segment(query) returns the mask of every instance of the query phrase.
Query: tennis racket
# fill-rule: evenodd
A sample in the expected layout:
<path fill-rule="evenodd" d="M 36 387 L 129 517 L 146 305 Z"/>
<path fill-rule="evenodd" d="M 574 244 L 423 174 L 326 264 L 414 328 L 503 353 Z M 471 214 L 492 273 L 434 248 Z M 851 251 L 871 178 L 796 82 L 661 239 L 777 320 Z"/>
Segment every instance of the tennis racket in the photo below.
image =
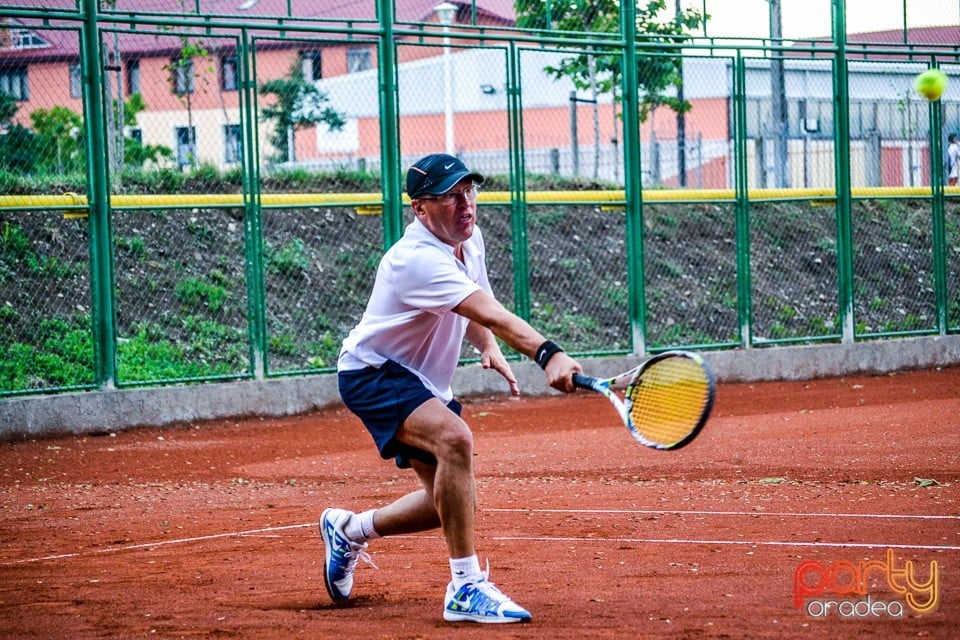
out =
<path fill-rule="evenodd" d="M 688 444 L 697 436 L 709 417 L 715 394 L 715 379 L 707 365 L 698 354 L 682 351 L 670 351 L 653 356 L 637 367 L 612 378 L 602 379 L 575 373 L 572 379 L 576 387 L 595 391 L 607 397 L 618 412 L 631 435 L 643 445 L 659 450 L 676 450 Z M 622 399 L 615 393 L 614 389 L 625 389 Z"/>

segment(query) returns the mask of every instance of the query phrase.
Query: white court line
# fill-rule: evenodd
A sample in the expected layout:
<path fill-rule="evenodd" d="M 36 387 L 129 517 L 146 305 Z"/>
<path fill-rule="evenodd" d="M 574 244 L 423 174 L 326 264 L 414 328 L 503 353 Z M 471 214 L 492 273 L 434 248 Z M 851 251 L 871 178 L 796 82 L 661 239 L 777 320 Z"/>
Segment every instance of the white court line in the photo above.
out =
<path fill-rule="evenodd" d="M 713 511 L 691 510 L 671 510 L 667 509 L 653 510 L 582 509 L 536 509 L 514 508 L 490 508 L 483 510 L 490 512 L 513 513 L 571 513 L 594 514 L 633 514 L 646 515 L 657 514 L 739 516 L 813 517 L 844 518 L 889 519 L 929 519 L 960 520 L 960 515 L 886 514 L 828 513 L 763 512 L 751 511 Z"/>
<path fill-rule="evenodd" d="M 702 544 L 728 546 L 735 545 L 793 547 L 886 548 L 910 550 L 960 551 L 960 546 L 838 542 L 768 541 L 677 539 L 546 537 L 492 536 L 493 540 L 504 541 L 618 543 L 653 544 Z M 828 517 L 914 519 L 960 519 L 960 516 L 938 515 L 868 514 L 836 513 L 810 513 L 672 510 L 615 510 L 489 508 L 482 511 L 494 513 L 569 513 L 592 514 L 669 514 L 692 515 L 808 517 Z M 259 534 L 317 526 L 315 522 L 241 531 L 112 547 L 85 552 L 61 554 L 2 562 L 0 566 L 7 566 L 96 555 L 234 537 L 265 537 Z M 393 538 L 408 539 L 431 537 L 422 535 L 393 536 Z"/>
<path fill-rule="evenodd" d="M 583 537 L 555 537 L 491 536 L 496 541 L 548 542 L 580 542 L 616 544 L 630 543 L 641 544 L 713 545 L 720 546 L 745 546 L 758 547 L 763 546 L 786 547 L 818 547 L 841 548 L 886 548 L 906 550 L 945 551 L 960 551 L 960 546 L 871 543 L 837 542 L 767 541 L 729 540 L 685 539 L 663 539 Z"/>
<path fill-rule="evenodd" d="M 303 524 L 274 527 L 193 537 L 111 547 L 84 552 L 61 554 L 2 562 L 0 566 L 7 566 L 45 561 L 113 553 L 124 551 L 187 543 L 233 537 L 266 537 L 258 535 L 271 532 L 316 526 L 316 522 Z M 278 536 L 265 536 L 269 537 L 280 537 Z"/>

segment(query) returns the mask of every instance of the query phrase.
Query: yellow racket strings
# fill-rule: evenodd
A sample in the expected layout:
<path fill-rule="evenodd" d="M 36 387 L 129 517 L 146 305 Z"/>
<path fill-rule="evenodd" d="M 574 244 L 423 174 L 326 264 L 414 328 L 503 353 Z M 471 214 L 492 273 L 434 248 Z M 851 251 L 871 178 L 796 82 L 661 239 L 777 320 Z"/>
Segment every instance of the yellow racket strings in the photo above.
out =
<path fill-rule="evenodd" d="M 699 363 L 692 359 L 684 357 L 670 357 L 654 363 L 642 373 L 641 377 L 627 392 L 628 407 L 632 421 L 637 431 L 650 442 L 666 446 L 674 445 L 685 439 L 697 426 L 709 399 L 710 383 L 707 373 Z"/>

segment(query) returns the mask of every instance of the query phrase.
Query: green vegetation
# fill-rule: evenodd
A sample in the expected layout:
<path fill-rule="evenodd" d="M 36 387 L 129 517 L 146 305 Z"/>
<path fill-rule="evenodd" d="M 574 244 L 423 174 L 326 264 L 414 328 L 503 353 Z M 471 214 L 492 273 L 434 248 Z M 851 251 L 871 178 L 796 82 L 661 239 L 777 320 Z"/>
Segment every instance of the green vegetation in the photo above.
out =
<path fill-rule="evenodd" d="M 137 382 L 221 376 L 244 372 L 246 365 L 246 337 L 241 331 L 190 315 L 179 318 L 183 326 L 191 335 L 189 342 L 176 342 L 170 339 L 165 328 L 152 322 L 138 325 L 131 336 L 120 341 L 118 348 L 118 378 L 125 382 Z"/>
<path fill-rule="evenodd" d="M 283 275 L 292 277 L 301 275 L 309 265 L 305 244 L 301 239 L 297 238 L 286 243 L 275 250 L 268 242 L 266 248 L 266 259 L 268 268 Z"/>
<path fill-rule="evenodd" d="M 93 350 L 89 317 L 79 315 L 64 319 L 56 317 L 43 319 L 34 325 L 24 326 L 20 314 L 8 305 L 4 305 L 0 314 L 3 320 L 4 338 L 0 344 L 0 389 L 7 390 L 84 385 L 93 383 Z M 15 324 L 20 325 L 23 333 L 15 337 L 11 329 Z"/>
<path fill-rule="evenodd" d="M 113 219 L 118 380 L 121 385 L 250 375 L 249 300 L 261 276 L 249 273 L 247 229 L 239 210 L 202 208 L 117 212 Z M 316 208 L 270 210 L 265 217 L 268 236 L 261 243 L 266 326 L 264 350 L 270 375 L 334 367 L 341 341 L 362 313 L 383 248 L 381 218 L 356 214 L 352 208 Z M 95 385 L 87 221 L 64 219 L 60 211 L 19 213 L 0 212 L 0 394 Z M 529 208 L 528 246 L 532 324 L 574 352 L 629 350 L 631 338 L 623 213 L 589 206 L 538 206 Z M 734 220 L 729 207 L 708 204 L 645 205 L 646 323 L 648 348 L 725 343 L 736 341 L 739 331 Z M 762 203 L 753 207 L 751 246 L 752 327 L 755 339 L 802 342 L 838 334 L 834 224 L 830 211 L 800 203 Z M 926 202 L 859 202 L 855 223 L 855 308 L 858 335 L 930 331 L 935 326 L 929 233 L 921 223 L 927 213 Z M 201 165 L 183 172 L 158 169 L 124 171 L 123 192 L 238 192 L 241 174 Z M 283 170 L 264 176 L 264 188 L 277 192 L 377 192 L 380 176 L 369 172 Z M 508 307 L 514 298 L 512 230 L 508 208 L 489 206 L 481 216 L 494 289 Z M 16 185 L 13 191 L 43 193 L 80 189 L 73 177 L 27 178 L 0 171 L 0 184 Z M 572 187 L 554 176 L 531 177 L 531 181 L 561 189 Z M 953 295 L 948 312 L 952 328 L 958 326 L 960 304 Z M 490 176 L 490 189 L 506 188 L 505 176 Z"/>
<path fill-rule="evenodd" d="M 227 289 L 219 285 L 202 281 L 196 278 L 187 278 L 177 283 L 174 292 L 178 300 L 186 307 L 195 307 L 202 304 L 214 312 L 221 311 L 228 297 Z"/>
<path fill-rule="evenodd" d="M 291 68 L 287 77 L 270 80 L 262 84 L 259 89 L 261 95 L 275 97 L 269 103 L 261 107 L 261 119 L 273 123 L 274 133 L 270 141 L 275 151 L 274 162 L 296 161 L 294 150 L 289 143 L 288 132 L 304 127 L 322 125 L 328 130 L 333 131 L 341 130 L 345 124 L 344 116 L 330 106 L 328 96 L 317 89 L 315 85 L 304 78 L 301 65 L 298 60 Z M 325 128 L 317 126 L 318 133 Z"/>
<path fill-rule="evenodd" d="M 37 109 L 29 114 L 31 129 L 13 121 L 20 107 L 14 97 L 0 91 L 0 125 L 5 133 L 0 138 L 0 193 L 57 193 L 67 190 L 81 193 L 85 192 L 86 176 L 85 128 L 82 116 L 63 106 L 55 106 L 50 109 Z M 174 155 L 169 148 L 158 145 L 145 145 L 133 138 L 123 138 L 124 165 L 132 167 L 134 171 L 142 169 L 147 163 L 157 163 Z M 124 104 L 125 126 L 136 127 L 136 115 L 147 108 L 140 93 L 135 93 Z M 70 189 L 51 188 L 61 181 L 66 185 L 73 185 Z"/>

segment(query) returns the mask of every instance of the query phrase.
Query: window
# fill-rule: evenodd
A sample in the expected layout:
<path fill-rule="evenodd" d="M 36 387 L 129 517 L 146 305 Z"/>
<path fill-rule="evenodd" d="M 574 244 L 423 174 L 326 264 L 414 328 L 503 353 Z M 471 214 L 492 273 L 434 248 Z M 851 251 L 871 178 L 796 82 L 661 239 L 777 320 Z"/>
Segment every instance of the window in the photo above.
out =
<path fill-rule="evenodd" d="M 134 59 L 127 62 L 126 73 L 127 91 L 128 95 L 139 92 L 140 90 L 140 69 L 139 60 Z"/>
<path fill-rule="evenodd" d="M 196 135 L 194 127 L 176 127 L 176 155 L 178 168 L 190 167 L 194 165 L 196 160 Z"/>
<path fill-rule="evenodd" d="M 50 45 L 34 32 L 25 28 L 15 28 L 9 30 L 10 46 L 11 49 L 23 49 L 42 48 Z"/>
<path fill-rule="evenodd" d="M 305 51 L 301 53 L 301 70 L 304 80 L 308 82 L 322 79 L 321 51 Z"/>
<path fill-rule="evenodd" d="M 70 98 L 80 98 L 82 95 L 82 77 L 80 63 L 73 63 L 69 65 L 69 76 Z"/>
<path fill-rule="evenodd" d="M 173 60 L 171 64 L 173 68 L 174 90 L 177 95 L 182 95 L 189 94 L 194 92 L 194 65 L 192 59 L 187 59 L 179 58 Z"/>
<path fill-rule="evenodd" d="M 351 47 L 346 50 L 347 64 L 347 73 L 354 73 L 367 70 L 371 68 L 371 52 L 369 47 Z"/>
<path fill-rule="evenodd" d="M 224 136 L 224 163 L 237 163 L 241 162 L 242 156 L 242 142 L 241 129 L 239 124 L 228 124 L 223 126 Z"/>
<path fill-rule="evenodd" d="M 12 68 L 0 69 L 0 92 L 11 96 L 18 101 L 25 101 L 29 99 L 29 92 L 27 70 L 24 66 L 19 68 Z"/>
<path fill-rule="evenodd" d="M 142 133 L 142 129 L 138 127 L 132 127 L 127 129 L 127 137 L 136 142 L 137 143 L 142 144 L 143 140 Z"/>
<path fill-rule="evenodd" d="M 224 91 L 238 91 L 238 85 L 237 69 L 238 67 L 236 53 L 222 56 L 220 60 L 221 72 L 221 89 Z"/>

